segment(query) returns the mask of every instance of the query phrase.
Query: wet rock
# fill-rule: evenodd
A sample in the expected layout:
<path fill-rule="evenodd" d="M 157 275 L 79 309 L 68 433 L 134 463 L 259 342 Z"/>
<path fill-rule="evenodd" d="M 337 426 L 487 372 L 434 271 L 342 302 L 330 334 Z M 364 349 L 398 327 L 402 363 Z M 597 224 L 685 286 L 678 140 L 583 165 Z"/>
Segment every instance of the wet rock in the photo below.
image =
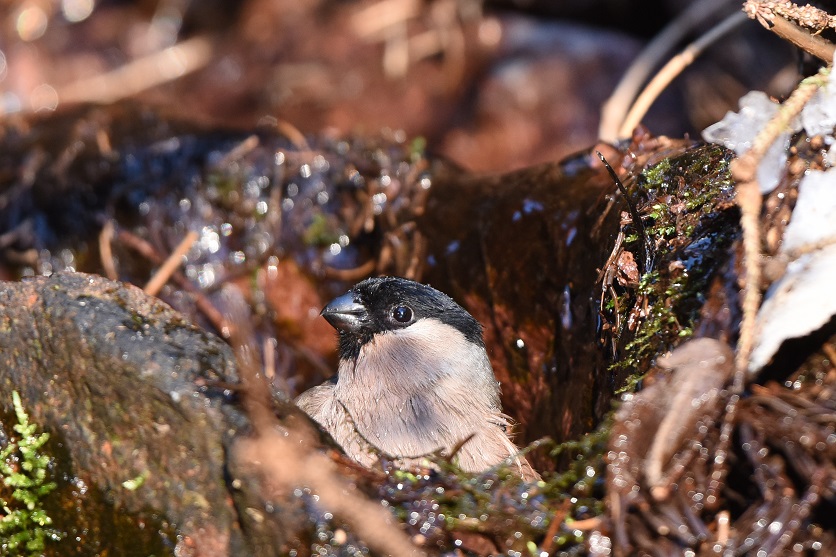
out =
<path fill-rule="evenodd" d="M 190 324 L 168 306 L 141 293 L 137 288 L 78 273 L 62 273 L 0 286 L 0 383 L 4 395 L 0 402 L 3 429 L 10 431 L 11 391 L 18 391 L 30 420 L 52 436 L 44 449 L 53 459 L 51 475 L 59 486 L 46 503 L 55 528 L 65 534 L 63 541 L 50 545 L 57 555 L 98 555 L 103 553 L 175 555 L 274 555 L 270 551 L 258 550 L 249 542 L 259 530 L 242 527 L 228 487 L 227 453 L 234 437 L 249 427 L 233 395 L 237 379 L 232 352 L 224 342 Z M 273 526 L 273 548 L 282 548 L 284 531 Z M 252 501 L 260 498 L 244 481 L 240 491 Z M 294 512 L 288 507 L 281 521 L 293 522 Z M 272 502 L 275 509 L 283 508 L 281 502 Z"/>

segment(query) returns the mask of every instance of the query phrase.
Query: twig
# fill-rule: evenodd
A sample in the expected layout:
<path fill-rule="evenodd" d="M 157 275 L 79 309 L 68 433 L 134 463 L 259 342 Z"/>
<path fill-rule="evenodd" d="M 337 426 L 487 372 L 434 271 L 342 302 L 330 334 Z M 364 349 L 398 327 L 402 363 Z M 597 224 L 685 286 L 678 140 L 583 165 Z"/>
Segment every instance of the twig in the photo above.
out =
<path fill-rule="evenodd" d="M 174 271 L 171 278 L 182 288 L 190 293 L 198 310 L 206 317 L 220 335 L 227 339 L 229 334 L 225 318 L 204 293 L 198 290 L 193 283 L 179 272 Z M 163 265 L 164 259 L 155 250 L 148 241 L 126 230 L 118 230 L 117 235 L 118 240 L 156 265 Z"/>
<path fill-rule="evenodd" d="M 829 64 L 834 60 L 835 45 L 818 34 L 822 29 L 833 25 L 831 16 L 822 12 L 827 18 L 821 20 L 811 17 L 804 17 L 805 13 L 796 13 L 791 10 L 818 10 L 809 5 L 799 8 L 790 2 L 763 2 L 755 0 L 747 0 L 744 5 L 744 10 L 749 17 L 758 21 L 766 28 L 805 51 Z M 812 33 L 785 18 L 794 16 L 803 24 L 816 29 L 817 33 Z M 825 20 L 830 17 L 830 22 Z"/>
<path fill-rule="evenodd" d="M 120 229 L 116 234 L 119 241 L 128 247 L 141 255 L 156 265 L 162 265 L 164 258 L 159 255 L 151 244 L 146 240 L 127 230 Z"/>
<path fill-rule="evenodd" d="M 735 392 L 739 393 L 744 386 L 745 374 L 754 342 L 757 313 L 760 305 L 761 255 L 760 218 L 762 198 L 757 181 L 757 167 L 769 148 L 779 135 L 787 129 L 791 120 L 799 114 L 804 106 L 823 83 L 830 72 L 830 68 L 824 68 L 815 75 L 802 81 L 793 93 L 782 105 L 778 113 L 757 135 L 750 150 L 731 163 L 731 172 L 736 184 L 736 201 L 741 211 L 741 225 L 743 233 L 745 278 L 742 306 L 743 313 L 735 363 L 737 371 L 734 384 Z"/>
<path fill-rule="evenodd" d="M 58 91 L 59 101 L 67 103 L 78 103 L 89 102 L 108 103 L 137 94 L 143 91 L 173 80 L 200 69 L 212 59 L 213 54 L 210 39 L 206 37 L 195 37 L 131 62 L 110 72 L 83 79 L 62 87 Z"/>
<path fill-rule="evenodd" d="M 273 337 L 265 338 L 262 343 L 262 354 L 264 373 L 265 377 L 271 382 L 276 375 L 275 348 L 274 344 L 278 341 Z"/>
<path fill-rule="evenodd" d="M 466 444 L 476 436 L 475 432 L 469 435 L 461 440 L 455 445 L 451 449 L 444 459 L 449 463 L 453 463 L 453 460 L 458 453 L 462 450 L 465 444 Z"/>
<path fill-rule="evenodd" d="M 601 152 L 597 151 L 595 152 L 606 168 L 610 176 L 625 199 L 631 218 L 639 236 L 643 268 L 642 275 L 651 269 L 651 258 L 653 247 L 652 243 L 646 232 L 641 216 L 638 212 L 637 208 L 630 198 L 628 192 L 616 173 Z"/>
<path fill-rule="evenodd" d="M 194 231 L 189 231 L 185 237 L 178 245 L 175 249 L 145 286 L 144 292 L 151 296 L 156 296 L 169 279 L 173 273 L 182 263 L 182 258 L 189 250 L 198 238 L 198 233 Z"/>
<path fill-rule="evenodd" d="M 311 148 L 304 135 L 296 126 L 285 120 L 276 120 L 274 125 L 277 131 L 278 131 L 288 139 L 289 139 L 299 152 L 297 154 L 303 157 L 307 156 L 307 153 L 318 154 L 317 152 L 312 152 Z"/>
<path fill-rule="evenodd" d="M 748 19 L 745 13 L 739 12 L 730 15 L 698 39 L 690 44 L 676 56 L 667 62 L 663 68 L 656 74 L 633 103 L 618 132 L 618 138 L 629 137 L 634 129 L 638 126 L 652 104 L 668 85 L 708 47 Z"/>
<path fill-rule="evenodd" d="M 258 147 L 260 140 L 257 135 L 250 135 L 226 153 L 214 166 L 217 168 L 224 168 L 244 157 Z"/>
<path fill-rule="evenodd" d="M 603 105 L 601 122 L 599 126 L 599 139 L 608 142 L 613 142 L 619 139 L 618 131 L 624 116 L 650 74 L 676 45 L 696 26 L 714 15 L 714 13 L 730 5 L 729 0 L 704 0 L 693 3 L 674 20 L 645 47 L 632 63 L 607 101 Z"/>
<path fill-rule="evenodd" d="M 401 23 L 418 16 L 421 9 L 421 4 L 419 0 L 383 0 L 383 1 L 371 4 L 357 10 L 350 18 L 350 25 L 354 33 L 363 39 L 370 40 L 384 36 L 387 28 Z"/>
<path fill-rule="evenodd" d="M 541 553 L 551 555 L 555 547 L 554 539 L 556 536 L 560 528 L 564 523 L 570 508 L 569 502 L 567 499 L 561 506 L 561 508 L 557 509 L 549 524 L 541 546 Z"/>
<path fill-rule="evenodd" d="M 573 529 L 584 531 L 589 531 L 600 528 L 603 524 L 602 516 L 597 516 L 586 519 L 573 521 L 568 525 Z"/>
<path fill-rule="evenodd" d="M 406 534 L 398 528 L 395 518 L 380 505 L 359 494 L 356 487 L 350 485 L 339 477 L 333 463 L 328 457 L 305 446 L 307 440 L 291 429 L 287 436 L 273 429 L 254 439 L 238 443 L 235 449 L 239 459 L 256 465 L 268 479 L 285 493 L 301 486 L 309 487 L 319 498 L 319 505 L 344 521 L 376 554 L 405 556 L 425 554 L 412 544 Z"/>
<path fill-rule="evenodd" d="M 728 510 L 722 510 L 717 515 L 717 542 L 723 546 L 727 544 L 730 537 L 730 514 Z"/>
<path fill-rule="evenodd" d="M 104 225 L 99 235 L 98 241 L 101 263 L 106 275 L 109 279 L 114 281 L 118 280 L 118 274 L 115 267 L 115 262 L 113 256 L 111 243 L 114 237 L 114 225 L 112 220 L 108 220 Z"/>

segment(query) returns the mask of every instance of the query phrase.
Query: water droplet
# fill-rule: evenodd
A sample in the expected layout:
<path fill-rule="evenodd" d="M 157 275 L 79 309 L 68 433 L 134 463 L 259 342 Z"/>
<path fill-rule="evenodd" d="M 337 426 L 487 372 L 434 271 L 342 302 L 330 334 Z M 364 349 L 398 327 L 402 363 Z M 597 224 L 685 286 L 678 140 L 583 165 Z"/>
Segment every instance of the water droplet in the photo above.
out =
<path fill-rule="evenodd" d="M 82 21 L 91 15 L 94 7 L 94 0 L 62 0 L 62 11 L 64 16 L 67 21 L 74 23 Z"/>
<path fill-rule="evenodd" d="M 198 282 L 202 288 L 209 288 L 215 283 L 216 279 L 215 270 L 212 264 L 205 264 L 198 273 Z"/>
<path fill-rule="evenodd" d="M 213 254 L 220 250 L 220 237 L 213 227 L 205 226 L 202 230 L 200 240 L 198 245 L 201 249 Z"/>
<path fill-rule="evenodd" d="M 59 100 L 57 92 L 54 87 L 45 83 L 36 87 L 30 94 L 30 103 L 33 111 L 43 111 L 41 110 L 52 111 L 58 107 Z"/>

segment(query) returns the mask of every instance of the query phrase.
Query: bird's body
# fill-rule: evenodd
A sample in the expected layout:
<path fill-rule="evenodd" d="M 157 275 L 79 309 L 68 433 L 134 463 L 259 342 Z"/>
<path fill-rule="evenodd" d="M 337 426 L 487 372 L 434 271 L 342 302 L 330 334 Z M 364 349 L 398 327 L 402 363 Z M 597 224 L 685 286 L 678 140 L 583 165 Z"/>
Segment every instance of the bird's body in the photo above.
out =
<path fill-rule="evenodd" d="M 511 457 L 525 478 L 537 478 L 524 459 L 516 457 L 517 449 L 507 435 L 508 419 L 501 411 L 498 386 L 482 340 L 481 327 L 467 312 L 447 296 L 427 286 L 395 277 L 365 280 L 326 307 L 322 313 L 340 332 L 340 362 L 336 379 L 306 391 L 297 400 L 298 406 L 320 424 L 349 455 L 365 465 L 371 465 L 381 453 L 412 464 L 413 460 L 442 449 L 450 452 L 457 448 L 456 460 L 463 469 L 475 472 L 482 471 Z"/>

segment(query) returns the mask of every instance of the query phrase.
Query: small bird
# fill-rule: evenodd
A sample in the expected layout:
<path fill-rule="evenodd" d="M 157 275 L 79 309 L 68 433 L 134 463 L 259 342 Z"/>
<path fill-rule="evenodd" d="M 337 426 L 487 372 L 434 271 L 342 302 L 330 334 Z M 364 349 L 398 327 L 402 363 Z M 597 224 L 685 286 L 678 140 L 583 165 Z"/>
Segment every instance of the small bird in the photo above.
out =
<path fill-rule="evenodd" d="M 334 378 L 301 394 L 295 403 L 327 431 L 349 456 L 367 466 L 373 464 L 381 453 L 398 459 L 406 465 L 419 463 L 421 457 L 442 449 L 448 452 L 458 449 L 454 456 L 461 469 L 479 473 L 510 458 L 525 480 L 539 479 L 508 436 L 509 418 L 501 412 L 499 389 L 482 337 L 482 327 L 466 310 L 440 291 L 413 281 L 394 277 L 365 279 L 326 306 L 320 314 L 339 332 L 339 368 Z"/>

